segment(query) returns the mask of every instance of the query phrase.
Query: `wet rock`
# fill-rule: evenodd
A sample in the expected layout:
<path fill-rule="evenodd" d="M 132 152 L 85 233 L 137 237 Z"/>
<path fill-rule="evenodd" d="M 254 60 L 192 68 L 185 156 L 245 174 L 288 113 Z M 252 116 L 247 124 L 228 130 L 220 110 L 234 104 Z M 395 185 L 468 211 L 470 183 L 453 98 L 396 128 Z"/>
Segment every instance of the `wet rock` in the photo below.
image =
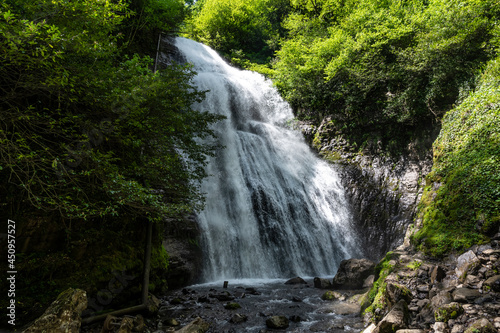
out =
<path fill-rule="evenodd" d="M 358 315 L 360 312 L 361 308 L 359 304 L 353 303 L 334 303 L 336 304 L 332 304 L 330 308 L 335 314 L 344 316 L 347 315 Z"/>
<path fill-rule="evenodd" d="M 248 317 L 246 315 L 238 314 L 239 313 L 235 314 L 231 317 L 230 322 L 235 324 L 239 324 L 244 322 L 248 320 Z"/>
<path fill-rule="evenodd" d="M 400 329 L 402 330 L 397 330 L 396 333 L 425 333 L 425 331 L 420 329 Z"/>
<path fill-rule="evenodd" d="M 458 288 L 453 292 L 452 296 L 454 301 L 456 302 L 465 303 L 469 303 L 474 302 L 475 299 L 480 297 L 481 295 L 478 290 L 466 288 Z"/>
<path fill-rule="evenodd" d="M 217 300 L 222 302 L 227 301 L 231 301 L 235 299 L 234 295 L 233 297 L 229 292 L 222 292 L 224 293 L 216 294 L 215 295 L 213 294 L 209 295 L 209 297 L 217 299 Z"/>
<path fill-rule="evenodd" d="M 378 324 L 373 333 L 391 333 L 399 330 L 408 328 L 409 320 L 409 316 L 407 304 L 404 300 L 400 300 L 389 312 Z"/>
<path fill-rule="evenodd" d="M 232 310 L 240 309 L 241 307 L 241 305 L 237 303 L 233 302 L 229 302 L 231 303 L 227 303 L 224 307 L 225 309 Z"/>
<path fill-rule="evenodd" d="M 465 332 L 466 333 L 497 333 L 496 329 L 490 321 L 484 318 L 483 318 L 476 321 L 471 325 L 469 326 Z"/>
<path fill-rule="evenodd" d="M 87 306 L 87 299 L 86 292 L 82 290 L 70 288 L 60 294 L 54 302 L 47 309 L 42 316 L 37 319 L 31 326 L 24 331 L 26 333 L 46 332 L 57 333 L 78 333 L 81 325 L 81 313 Z"/>
<path fill-rule="evenodd" d="M 285 282 L 285 284 L 290 285 L 296 285 L 303 284 L 307 284 L 307 282 L 303 279 L 299 277 L 294 277 L 296 278 L 289 279 L 289 280 Z"/>
<path fill-rule="evenodd" d="M 327 289 L 332 288 L 332 283 L 327 279 L 316 277 L 314 279 L 314 287 L 316 288 L 323 289 Z"/>
<path fill-rule="evenodd" d="M 496 275 L 489 278 L 483 283 L 483 287 L 489 287 L 489 289 L 494 291 L 496 292 L 500 292 L 500 275 Z"/>
<path fill-rule="evenodd" d="M 339 268 L 333 280 L 333 287 L 340 289 L 361 289 L 366 278 L 374 273 L 375 263 L 367 259 L 351 259 L 347 260 L 343 260 L 340 264 Z"/>
<path fill-rule="evenodd" d="M 329 291 L 331 290 L 327 291 L 321 296 L 321 299 L 329 301 L 334 301 L 340 299 L 345 299 L 345 298 L 341 293 L 334 291 Z"/>
<path fill-rule="evenodd" d="M 197 317 L 197 318 L 188 324 L 184 327 L 177 331 L 175 332 L 180 333 L 202 333 L 206 332 L 209 328 L 210 324 L 206 322 L 199 317 Z"/>
<path fill-rule="evenodd" d="M 171 327 L 176 327 L 180 325 L 180 324 L 176 319 L 172 318 L 168 318 L 163 321 L 164 326 L 165 325 Z"/>
<path fill-rule="evenodd" d="M 266 320 L 266 324 L 268 328 L 279 329 L 285 329 L 289 327 L 289 319 L 284 316 L 272 316 Z"/>

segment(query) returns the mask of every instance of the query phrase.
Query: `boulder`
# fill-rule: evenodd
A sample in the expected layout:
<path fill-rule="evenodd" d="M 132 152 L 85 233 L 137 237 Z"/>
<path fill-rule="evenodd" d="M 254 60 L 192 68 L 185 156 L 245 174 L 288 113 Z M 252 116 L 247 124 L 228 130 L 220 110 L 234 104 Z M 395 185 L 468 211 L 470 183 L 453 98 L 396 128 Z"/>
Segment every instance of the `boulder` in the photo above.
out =
<path fill-rule="evenodd" d="M 176 332 L 179 333 L 202 333 L 206 332 L 209 328 L 210 324 L 204 321 L 199 317 L 197 317 L 197 318 Z"/>
<path fill-rule="evenodd" d="M 283 316 L 272 316 L 266 320 L 266 324 L 268 328 L 277 329 L 285 329 L 289 327 L 289 321 L 287 317 Z"/>
<path fill-rule="evenodd" d="M 341 262 L 337 273 L 333 279 L 333 287 L 339 289 L 362 289 L 364 282 L 370 275 L 374 274 L 375 265 L 372 261 L 365 259 L 350 259 L 348 260 L 344 260 Z"/>
<path fill-rule="evenodd" d="M 483 318 L 478 320 L 477 320 L 469 326 L 465 332 L 466 333 L 495 333 L 499 332 L 496 329 L 488 319 Z"/>
<path fill-rule="evenodd" d="M 57 333 L 78 333 L 81 325 L 81 313 L 87 306 L 87 299 L 86 292 L 82 290 L 70 288 L 60 294 L 54 302 L 49 307 L 41 317 L 36 320 L 31 326 L 24 331 L 26 333 L 46 332 Z"/>
<path fill-rule="evenodd" d="M 452 293 L 453 301 L 463 303 L 470 303 L 474 302 L 475 299 L 481 297 L 481 295 L 479 291 L 474 289 L 464 288 L 458 288 Z"/>
<path fill-rule="evenodd" d="M 285 282 L 285 284 L 289 285 L 306 284 L 308 283 L 303 279 L 299 277 L 295 277 Z"/>
<path fill-rule="evenodd" d="M 328 290 L 330 291 L 326 291 L 321 297 L 321 299 L 329 301 L 334 301 L 340 299 L 345 299 L 345 297 L 341 294 L 338 292 Z"/>
<path fill-rule="evenodd" d="M 436 296 L 432 297 L 431 302 L 432 307 L 435 309 L 436 309 L 446 304 L 448 304 L 452 302 L 452 298 L 451 294 L 447 291 L 440 291 Z"/>
<path fill-rule="evenodd" d="M 230 322 L 236 324 L 242 323 L 248 320 L 248 317 L 245 315 L 239 314 L 235 314 L 231 317 Z"/>
<path fill-rule="evenodd" d="M 457 258 L 457 265 L 455 271 L 458 278 L 463 278 L 469 267 L 471 265 L 479 260 L 473 251 L 469 250 Z"/>
<path fill-rule="evenodd" d="M 327 279 L 316 277 L 314 279 L 314 286 L 315 288 L 324 289 L 328 289 L 332 288 L 332 286 L 331 282 Z"/>
<path fill-rule="evenodd" d="M 395 283 L 387 283 L 386 287 L 386 291 L 387 299 L 389 302 L 389 306 L 391 306 L 395 304 L 401 300 L 403 300 L 407 303 L 409 303 L 412 299 L 412 293 L 408 288 L 401 284 Z"/>
<path fill-rule="evenodd" d="M 373 333 L 392 333 L 398 330 L 405 329 L 408 327 L 409 320 L 409 316 L 407 304 L 404 300 L 400 300 L 389 312 L 378 324 Z"/>
<path fill-rule="evenodd" d="M 484 289 L 490 288 L 489 289 L 494 291 L 496 292 L 500 292 L 500 275 L 496 275 L 487 279 L 483 284 L 483 288 L 486 287 L 488 287 Z"/>
<path fill-rule="evenodd" d="M 448 322 L 448 320 L 457 318 L 460 315 L 464 312 L 464 309 L 459 303 L 453 302 L 452 303 L 446 304 L 440 307 L 434 311 L 435 320 L 438 322 Z"/>

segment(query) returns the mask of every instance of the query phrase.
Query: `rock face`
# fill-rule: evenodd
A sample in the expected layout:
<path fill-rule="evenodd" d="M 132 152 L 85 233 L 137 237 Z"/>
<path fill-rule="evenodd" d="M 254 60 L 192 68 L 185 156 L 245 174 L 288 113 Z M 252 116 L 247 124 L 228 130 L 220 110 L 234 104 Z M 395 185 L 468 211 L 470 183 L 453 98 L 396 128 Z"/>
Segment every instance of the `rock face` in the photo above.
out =
<path fill-rule="evenodd" d="M 372 261 L 365 259 L 350 259 L 348 260 L 343 260 L 340 264 L 339 268 L 333 280 L 332 286 L 337 289 L 361 289 L 363 286 L 365 281 L 370 275 L 374 274 L 375 265 Z"/>
<path fill-rule="evenodd" d="M 431 146 L 438 133 L 438 128 L 422 131 L 422 137 L 408 144 L 406 152 L 397 157 L 384 157 L 378 143 L 368 143 L 363 150 L 345 138 L 340 130 L 331 127 L 331 122 L 329 118 L 325 118 L 319 127 L 306 123 L 301 123 L 300 127 L 306 138 L 319 153 L 336 164 L 341 174 L 341 178 L 354 218 L 354 223 L 359 231 L 365 257 L 374 260 L 378 260 L 388 251 L 395 248 L 403 242 L 407 226 L 413 222 L 417 204 L 421 196 L 425 184 L 424 177 L 430 172 L 432 165 Z"/>
<path fill-rule="evenodd" d="M 74 289 L 70 288 L 60 294 L 56 300 L 52 303 L 42 316 L 35 321 L 29 328 L 24 331 L 26 333 L 47 332 L 60 333 L 77 333 L 80 331 L 81 321 L 81 313 L 87 306 L 87 297 L 85 291 L 78 289 Z"/>
<path fill-rule="evenodd" d="M 200 271 L 202 266 L 202 257 L 201 250 L 196 241 L 199 237 L 199 229 L 194 216 L 190 216 L 180 223 L 178 222 L 167 223 L 165 229 L 165 233 L 163 242 L 163 246 L 169 255 L 169 264 L 167 278 L 169 289 L 176 289 L 196 282 L 200 275 Z"/>

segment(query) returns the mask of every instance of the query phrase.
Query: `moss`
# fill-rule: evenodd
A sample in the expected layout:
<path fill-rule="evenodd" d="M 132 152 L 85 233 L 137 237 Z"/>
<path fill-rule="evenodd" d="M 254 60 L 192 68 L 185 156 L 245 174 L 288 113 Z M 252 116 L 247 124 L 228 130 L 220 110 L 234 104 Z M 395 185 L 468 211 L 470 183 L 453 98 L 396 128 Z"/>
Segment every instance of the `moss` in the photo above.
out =
<path fill-rule="evenodd" d="M 232 310 L 240 309 L 241 307 L 241 305 L 237 303 L 233 302 L 229 302 L 231 303 L 227 303 L 224 307 L 225 309 Z"/>
<path fill-rule="evenodd" d="M 434 166 L 426 181 L 427 185 L 418 209 L 418 216 L 423 220 L 423 228 L 414 235 L 413 240 L 425 253 L 435 256 L 443 256 L 454 250 L 461 251 L 473 245 L 488 242 L 489 236 L 495 233 L 500 225 L 500 58 L 490 62 L 480 78 L 478 88 L 459 105 L 445 115 L 441 132 L 433 146 Z"/>
<path fill-rule="evenodd" d="M 414 261 L 407 265 L 407 267 L 413 270 L 417 270 L 422 264 L 422 262 L 420 261 L 414 260 L 416 261 Z"/>
<path fill-rule="evenodd" d="M 448 320 L 457 318 L 460 314 L 461 315 L 464 311 L 463 307 L 460 304 L 456 303 L 452 303 L 448 304 L 438 308 L 434 313 L 435 320 L 441 322 L 448 322 Z"/>
<path fill-rule="evenodd" d="M 363 314 L 369 314 L 372 321 L 377 322 L 381 319 L 381 311 L 377 311 L 377 309 L 385 309 L 387 306 L 387 297 L 386 290 L 387 284 L 385 280 L 390 273 L 394 270 L 394 265 L 390 263 L 393 258 L 393 251 L 387 253 L 385 257 L 376 265 L 375 270 L 376 275 L 378 278 L 374 283 L 368 294 L 367 300 L 362 306 L 362 310 Z M 366 306 L 368 306 L 364 310 L 363 309 Z"/>

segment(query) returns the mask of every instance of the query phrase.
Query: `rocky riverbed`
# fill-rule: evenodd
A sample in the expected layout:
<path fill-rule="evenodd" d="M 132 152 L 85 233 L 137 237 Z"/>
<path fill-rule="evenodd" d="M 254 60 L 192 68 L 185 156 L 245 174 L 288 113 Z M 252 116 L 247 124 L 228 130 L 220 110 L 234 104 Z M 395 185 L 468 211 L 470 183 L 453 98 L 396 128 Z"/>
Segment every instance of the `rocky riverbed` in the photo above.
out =
<path fill-rule="evenodd" d="M 313 280 L 296 278 L 289 281 L 285 280 L 261 280 L 229 281 L 227 289 L 223 287 L 223 281 L 215 283 L 196 285 L 170 292 L 161 298 L 157 314 L 144 320 L 145 330 L 156 333 L 171 332 L 184 328 L 192 327 L 193 331 L 202 330 L 208 332 L 316 332 L 360 332 L 365 326 L 359 314 L 360 308 L 354 291 L 346 291 L 338 293 L 326 300 L 322 298 L 326 291 L 314 287 Z M 101 332 L 102 323 L 83 328 L 82 332 Z"/>

